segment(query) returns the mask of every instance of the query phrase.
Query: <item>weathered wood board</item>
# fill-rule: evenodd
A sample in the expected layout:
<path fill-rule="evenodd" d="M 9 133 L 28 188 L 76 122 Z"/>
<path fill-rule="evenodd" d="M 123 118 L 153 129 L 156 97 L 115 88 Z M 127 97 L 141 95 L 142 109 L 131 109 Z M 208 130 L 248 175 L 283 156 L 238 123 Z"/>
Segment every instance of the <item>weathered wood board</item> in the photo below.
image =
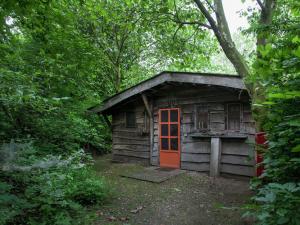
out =
<path fill-rule="evenodd" d="M 253 142 L 255 131 L 254 121 L 251 114 L 251 109 L 249 97 L 238 90 L 217 86 L 200 86 L 182 84 L 174 85 L 169 84 L 164 86 L 162 85 L 160 90 L 156 90 L 155 95 L 142 95 L 134 101 L 131 101 L 112 113 L 113 151 L 115 158 L 120 160 L 123 156 L 127 161 L 139 161 L 143 162 L 147 161 L 153 165 L 159 166 L 159 139 L 158 110 L 161 108 L 180 108 L 181 112 L 180 122 L 181 140 L 180 149 L 181 167 L 182 169 L 206 172 L 210 171 L 211 151 L 211 137 L 220 137 L 220 143 L 221 153 L 219 161 L 219 171 L 223 174 L 232 174 L 246 176 L 254 176 L 254 147 L 246 143 L 249 141 Z M 240 103 L 240 130 L 236 131 L 229 131 L 227 128 L 227 105 L 234 103 Z M 208 113 L 208 126 L 207 130 L 200 130 L 196 125 L 196 108 L 203 105 L 207 106 Z M 133 110 L 136 115 L 136 128 L 126 128 L 125 113 L 127 109 Z M 145 129 L 145 114 L 152 115 L 148 125 L 148 133 L 143 132 Z M 191 135 L 198 132 L 201 132 L 209 136 L 199 138 Z M 221 138 L 227 136 L 234 136 L 241 135 L 247 138 Z"/>
<path fill-rule="evenodd" d="M 144 163 L 146 161 L 150 164 L 150 132 L 145 133 L 141 131 L 145 131 L 145 111 L 146 109 L 141 99 L 133 104 L 131 103 L 124 107 L 122 111 L 118 110 L 112 114 L 112 138 L 113 142 L 112 149 L 115 161 L 128 161 L 132 162 L 136 161 L 140 161 Z M 129 110 L 135 112 L 136 120 L 136 127 L 128 128 L 125 121 L 126 119 L 125 114 L 126 110 Z M 150 129 L 149 123 L 148 128 Z"/>
<path fill-rule="evenodd" d="M 152 161 L 159 166 L 159 148 L 158 137 L 159 133 L 158 124 L 158 112 L 159 108 L 178 107 L 181 109 L 181 169 L 201 171 L 209 171 L 211 144 L 210 138 L 194 138 L 189 135 L 196 132 L 195 125 L 195 110 L 197 105 L 206 103 L 209 113 L 209 129 L 211 135 L 225 134 L 229 134 L 233 135 L 238 132 L 226 131 L 227 103 L 241 103 L 241 121 L 239 134 L 243 134 L 252 138 L 255 131 L 250 107 L 249 98 L 245 97 L 231 91 L 227 91 L 221 88 L 215 88 L 204 87 L 200 90 L 192 87 L 184 89 L 178 90 L 176 88 L 172 91 L 165 88 L 163 94 L 157 98 L 153 98 L 153 142 Z M 253 147 L 248 145 L 245 140 L 235 139 L 221 139 L 221 153 L 219 169 L 221 173 L 229 173 L 233 169 L 237 169 L 236 174 L 239 174 L 238 169 L 244 166 L 248 168 L 242 169 L 240 175 L 247 176 L 253 176 L 248 167 L 253 168 L 254 162 L 253 156 L 254 154 Z M 237 168 L 230 165 L 237 165 Z"/>

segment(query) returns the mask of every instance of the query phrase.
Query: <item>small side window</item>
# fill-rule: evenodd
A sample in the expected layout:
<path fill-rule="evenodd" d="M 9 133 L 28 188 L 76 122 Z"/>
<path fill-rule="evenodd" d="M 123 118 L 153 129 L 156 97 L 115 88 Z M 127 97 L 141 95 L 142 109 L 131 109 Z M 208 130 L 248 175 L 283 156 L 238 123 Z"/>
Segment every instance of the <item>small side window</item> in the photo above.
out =
<path fill-rule="evenodd" d="M 232 104 L 228 104 L 227 107 L 227 129 L 230 130 L 240 130 L 240 119 L 241 105 L 238 103 L 234 103 Z"/>
<path fill-rule="evenodd" d="M 135 128 L 136 126 L 136 116 L 134 111 L 128 111 L 124 114 L 127 114 L 125 115 L 126 119 L 126 127 L 129 128 Z"/>
<path fill-rule="evenodd" d="M 205 130 L 209 129 L 209 116 L 208 109 L 207 105 L 199 105 L 201 106 L 197 106 L 196 109 L 195 126 L 196 130 Z"/>

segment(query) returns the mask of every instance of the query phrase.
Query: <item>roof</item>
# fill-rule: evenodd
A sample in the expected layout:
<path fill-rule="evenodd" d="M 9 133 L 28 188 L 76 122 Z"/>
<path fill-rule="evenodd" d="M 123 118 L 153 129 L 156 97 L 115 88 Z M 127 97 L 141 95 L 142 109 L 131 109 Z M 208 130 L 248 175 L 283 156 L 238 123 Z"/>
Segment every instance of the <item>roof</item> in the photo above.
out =
<path fill-rule="evenodd" d="M 150 89 L 162 84 L 169 82 L 187 83 L 196 84 L 202 84 L 220 86 L 232 88 L 237 89 L 246 90 L 245 84 L 240 76 L 236 75 L 225 74 L 207 73 L 202 73 L 180 72 L 164 71 L 144 81 L 143 81 L 138 84 L 120 92 L 103 101 L 101 105 L 90 108 L 89 111 L 95 113 L 101 113 L 122 102 L 129 98 L 142 93 Z"/>

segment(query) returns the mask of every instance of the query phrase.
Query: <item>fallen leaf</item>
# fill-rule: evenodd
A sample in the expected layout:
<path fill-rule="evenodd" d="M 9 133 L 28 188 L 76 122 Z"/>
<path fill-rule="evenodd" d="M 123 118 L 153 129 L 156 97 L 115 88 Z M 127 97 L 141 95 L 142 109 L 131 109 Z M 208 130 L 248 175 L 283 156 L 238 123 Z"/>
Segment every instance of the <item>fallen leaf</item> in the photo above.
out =
<path fill-rule="evenodd" d="M 115 221 L 117 218 L 113 216 L 111 216 L 107 218 L 109 221 Z"/>
<path fill-rule="evenodd" d="M 145 207 L 141 206 L 138 206 L 137 208 L 130 211 L 132 213 L 137 213 L 143 209 Z"/>
<path fill-rule="evenodd" d="M 128 221 L 130 219 L 127 217 L 122 217 L 118 220 L 123 221 Z"/>
<path fill-rule="evenodd" d="M 98 216 L 103 216 L 105 214 L 101 211 L 97 211 L 96 214 Z"/>
<path fill-rule="evenodd" d="M 132 213 L 136 213 L 140 210 L 137 209 L 134 209 L 134 210 L 129 211 Z"/>

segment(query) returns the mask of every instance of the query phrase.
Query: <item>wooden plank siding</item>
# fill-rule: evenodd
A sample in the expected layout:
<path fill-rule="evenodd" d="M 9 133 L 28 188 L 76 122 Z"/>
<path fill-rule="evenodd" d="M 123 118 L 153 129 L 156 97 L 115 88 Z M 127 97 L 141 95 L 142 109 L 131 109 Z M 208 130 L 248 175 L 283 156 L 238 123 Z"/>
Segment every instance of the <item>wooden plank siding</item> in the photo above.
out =
<path fill-rule="evenodd" d="M 237 89 L 214 86 L 178 84 L 174 85 L 168 84 L 163 86 L 157 91 L 155 95 L 148 94 L 147 97 L 149 105 L 147 110 L 141 97 L 120 106 L 112 111 L 112 132 L 113 146 L 112 144 L 113 158 L 116 161 L 131 162 L 141 162 L 152 165 L 159 166 L 160 162 L 159 155 L 159 136 L 158 113 L 159 109 L 164 108 L 180 108 L 181 139 L 180 143 L 181 157 L 181 169 L 205 172 L 210 171 L 211 149 L 211 137 L 221 137 L 221 142 L 220 146 L 221 152 L 218 170 L 222 174 L 230 174 L 246 176 L 254 176 L 254 147 L 248 144 L 248 142 L 254 142 L 255 126 L 251 113 L 249 98 L 245 92 L 242 93 Z M 238 103 L 240 106 L 240 131 L 229 131 L 228 128 L 227 104 Z M 196 126 L 197 122 L 195 117 L 197 110 L 201 105 L 205 105 L 208 112 L 208 128 Z M 136 118 L 136 127 L 130 128 L 126 127 L 125 114 L 126 110 L 134 111 Z M 145 132 L 145 112 L 152 115 L 152 117 L 147 125 L 148 132 Z M 222 138 L 225 135 L 230 136 L 239 135 L 243 137 L 239 138 Z M 196 133 L 202 133 L 207 135 L 207 137 L 191 136 Z"/>
<path fill-rule="evenodd" d="M 117 111 L 112 114 L 112 138 L 113 142 L 112 146 L 113 158 L 114 161 L 129 162 L 141 162 L 144 164 L 150 164 L 150 131 L 147 133 L 145 133 L 144 125 L 145 121 L 145 107 L 142 101 L 138 101 L 133 104 L 129 104 L 125 106 L 120 110 Z M 135 112 L 136 120 L 136 127 L 128 128 L 126 127 L 126 123 L 125 112 L 128 110 Z M 148 129 L 150 128 L 148 123 Z"/>
<path fill-rule="evenodd" d="M 220 164 L 220 170 L 221 174 L 223 173 L 227 174 L 247 176 L 254 176 L 255 172 L 254 166 L 255 164 L 254 151 L 254 147 L 250 145 L 252 144 L 246 142 L 254 142 L 254 136 L 250 135 L 247 141 L 243 140 L 223 140 L 222 143 L 222 151 Z"/>
<path fill-rule="evenodd" d="M 254 176 L 254 148 L 245 142 L 253 140 L 255 132 L 253 119 L 252 119 L 249 99 L 246 95 L 239 96 L 239 92 L 228 91 L 223 88 L 209 87 L 201 87 L 201 89 L 190 86 L 189 88 L 178 87 L 172 88 L 166 88 L 161 96 L 153 99 L 153 138 L 152 161 L 152 165 L 159 165 L 159 148 L 158 137 L 159 133 L 158 126 L 158 111 L 160 108 L 179 107 L 181 110 L 181 169 L 205 172 L 209 172 L 210 167 L 211 138 L 196 138 L 189 136 L 196 132 L 195 127 L 195 114 L 196 106 L 204 103 L 207 105 L 209 113 L 209 129 L 211 134 L 232 134 L 236 133 L 246 135 L 248 140 L 240 139 L 221 139 L 221 149 L 220 170 L 221 174 L 233 174 L 247 176 Z M 226 131 L 226 109 L 228 103 L 240 103 L 241 107 L 241 111 L 240 132 Z"/>

